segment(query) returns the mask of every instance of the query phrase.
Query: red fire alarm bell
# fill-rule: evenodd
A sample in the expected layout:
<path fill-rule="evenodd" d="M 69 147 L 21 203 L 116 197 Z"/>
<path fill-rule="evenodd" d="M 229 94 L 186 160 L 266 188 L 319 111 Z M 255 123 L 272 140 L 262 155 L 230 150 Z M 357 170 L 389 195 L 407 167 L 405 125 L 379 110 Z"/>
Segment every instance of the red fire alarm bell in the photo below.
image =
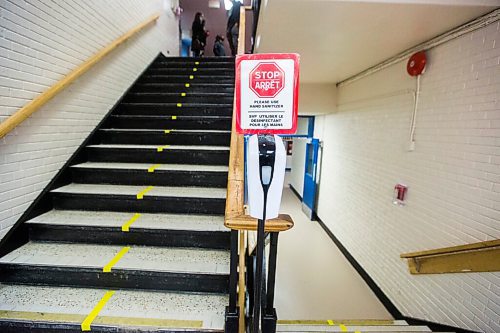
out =
<path fill-rule="evenodd" d="M 397 205 L 404 205 L 404 201 L 406 196 L 407 188 L 407 186 L 402 184 L 397 184 L 394 188 L 394 190 L 393 203 Z"/>
<path fill-rule="evenodd" d="M 410 76 L 417 76 L 423 73 L 424 69 L 425 69 L 426 63 L 427 60 L 425 51 L 421 51 L 412 55 L 408 61 L 407 66 L 407 71 Z"/>

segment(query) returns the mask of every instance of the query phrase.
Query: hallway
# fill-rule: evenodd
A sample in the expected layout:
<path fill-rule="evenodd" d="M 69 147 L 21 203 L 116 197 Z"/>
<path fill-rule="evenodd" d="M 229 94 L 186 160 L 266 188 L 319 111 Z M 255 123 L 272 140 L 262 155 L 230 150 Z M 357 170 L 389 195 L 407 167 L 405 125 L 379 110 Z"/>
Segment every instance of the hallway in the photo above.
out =
<path fill-rule="evenodd" d="M 309 221 L 301 210 L 301 203 L 289 187 L 287 177 L 281 205 L 281 211 L 286 212 L 292 216 L 295 224 L 294 228 L 280 234 L 278 250 L 276 296 L 275 303 L 279 320 L 316 320 L 339 319 L 393 319 L 384 307 L 317 222 Z"/>

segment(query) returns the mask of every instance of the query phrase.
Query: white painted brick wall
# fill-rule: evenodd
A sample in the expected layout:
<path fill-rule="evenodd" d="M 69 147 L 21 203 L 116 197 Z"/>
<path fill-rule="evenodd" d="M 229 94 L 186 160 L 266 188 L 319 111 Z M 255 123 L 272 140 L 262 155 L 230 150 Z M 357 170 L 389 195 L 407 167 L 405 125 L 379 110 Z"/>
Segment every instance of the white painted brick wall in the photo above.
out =
<path fill-rule="evenodd" d="M 178 22 L 170 9 L 170 0 L 89 0 L 85 1 L 27 0 L 0 0 L 0 122 L 5 119 L 101 49 L 154 14 L 160 12 L 161 16 L 155 25 L 149 27 L 122 45 L 0 141 L 0 236 L 15 222 L 136 78 L 159 52 L 172 55 L 178 55 Z"/>
<path fill-rule="evenodd" d="M 415 152 L 407 152 L 415 84 L 415 80 L 406 74 L 406 63 L 402 62 L 339 89 L 337 112 L 322 117 L 324 147 L 318 213 L 321 218 L 401 311 L 404 315 L 483 332 L 500 332 L 500 272 L 411 276 L 408 272 L 406 261 L 399 258 L 400 253 L 464 244 L 500 238 L 500 31 L 498 22 L 432 49 L 428 53 L 428 67 L 421 79 L 421 96 L 417 119 Z M 409 188 L 406 207 L 392 205 L 393 187 L 399 182 L 407 184 Z"/>

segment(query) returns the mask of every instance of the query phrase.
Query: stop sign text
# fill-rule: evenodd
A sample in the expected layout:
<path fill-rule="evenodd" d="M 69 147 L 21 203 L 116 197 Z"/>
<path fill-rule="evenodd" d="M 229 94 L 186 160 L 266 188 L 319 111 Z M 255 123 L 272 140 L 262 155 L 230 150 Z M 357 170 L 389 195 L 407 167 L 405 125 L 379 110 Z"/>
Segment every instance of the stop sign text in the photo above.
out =
<path fill-rule="evenodd" d="M 261 62 L 256 65 L 254 69 L 250 73 L 250 89 L 258 96 L 264 98 L 271 98 L 276 96 L 284 87 L 285 78 L 285 74 L 283 70 L 274 62 Z"/>

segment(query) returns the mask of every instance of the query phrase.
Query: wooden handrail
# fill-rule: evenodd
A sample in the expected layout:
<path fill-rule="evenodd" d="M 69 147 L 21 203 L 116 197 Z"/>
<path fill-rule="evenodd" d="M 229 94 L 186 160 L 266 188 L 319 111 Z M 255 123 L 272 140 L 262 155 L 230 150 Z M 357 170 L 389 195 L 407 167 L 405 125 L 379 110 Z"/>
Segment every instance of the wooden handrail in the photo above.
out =
<path fill-rule="evenodd" d="M 117 39 L 84 62 L 44 92 L 35 98 L 23 107 L 10 116 L 0 124 L 0 138 L 4 137 L 7 134 L 55 96 L 61 91 L 85 73 L 93 66 L 108 54 L 134 35 L 159 18 L 160 14 L 155 14 Z"/>
<path fill-rule="evenodd" d="M 408 265 L 411 274 L 429 274 L 452 273 L 477 272 L 485 272 L 500 271 L 500 243 L 500 239 L 495 240 L 475 243 L 436 249 L 416 252 L 406 253 L 400 255 L 401 258 L 408 259 Z"/>
<path fill-rule="evenodd" d="M 498 240 L 487 241 L 475 243 L 456 246 L 442 248 L 430 250 L 415 252 L 405 253 L 400 255 L 401 258 L 411 258 L 429 256 L 439 255 L 443 254 L 456 253 L 466 251 L 476 250 L 480 250 L 493 247 L 500 247 L 500 239 L 496 239 Z"/>

